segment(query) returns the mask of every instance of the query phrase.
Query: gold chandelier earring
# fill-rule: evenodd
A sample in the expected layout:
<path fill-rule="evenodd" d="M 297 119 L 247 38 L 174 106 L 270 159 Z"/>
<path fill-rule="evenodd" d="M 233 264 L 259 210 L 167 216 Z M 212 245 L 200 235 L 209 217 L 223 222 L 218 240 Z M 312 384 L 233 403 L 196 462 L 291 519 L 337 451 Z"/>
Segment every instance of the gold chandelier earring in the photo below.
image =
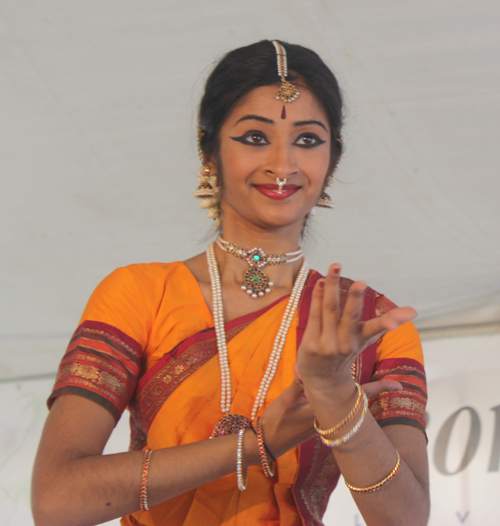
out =
<path fill-rule="evenodd" d="M 333 173 L 336 169 L 340 161 L 340 155 L 338 159 L 333 167 L 331 174 L 327 178 L 325 183 L 325 187 L 322 192 L 315 206 L 329 209 L 333 209 L 335 205 L 329 194 L 326 192 L 325 188 L 331 187 L 333 184 Z M 343 143 L 343 138 L 342 134 L 339 134 L 336 140 L 340 146 L 340 151 L 342 151 Z"/>
<path fill-rule="evenodd" d="M 331 198 L 327 192 L 323 190 L 315 206 L 323 208 L 333 209 L 335 205 Z"/>
<path fill-rule="evenodd" d="M 211 171 L 205 159 L 205 157 L 201 148 L 201 140 L 203 133 L 199 126 L 198 137 L 198 152 L 202 166 L 200 168 L 198 176 L 198 186 L 194 193 L 194 197 L 203 200 L 200 204 L 200 208 L 207 209 L 207 217 L 214 219 L 214 225 L 217 229 L 221 226 L 220 209 L 220 190 L 218 184 L 218 178 L 216 174 L 211 175 Z"/>
<path fill-rule="evenodd" d="M 329 195 L 324 189 L 333 185 L 333 175 L 329 175 L 326 180 L 324 188 L 315 206 L 322 208 L 334 209 L 334 203 Z"/>

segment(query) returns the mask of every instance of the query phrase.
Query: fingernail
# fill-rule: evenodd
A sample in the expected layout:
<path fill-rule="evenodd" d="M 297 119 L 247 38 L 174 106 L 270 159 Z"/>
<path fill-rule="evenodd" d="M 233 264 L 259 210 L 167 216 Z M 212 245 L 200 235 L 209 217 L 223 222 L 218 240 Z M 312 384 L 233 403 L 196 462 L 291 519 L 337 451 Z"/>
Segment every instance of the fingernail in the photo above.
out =
<path fill-rule="evenodd" d="M 363 285 L 361 289 L 357 291 L 357 295 L 360 296 L 364 294 L 367 288 L 367 285 L 363 283 L 362 285 Z"/>
<path fill-rule="evenodd" d="M 320 289 L 324 289 L 325 285 L 325 281 L 324 280 L 320 280 L 319 283 L 319 285 L 318 285 Z"/>
<path fill-rule="evenodd" d="M 337 276 L 339 275 L 341 270 L 341 266 L 337 264 L 331 266 L 331 273 L 333 276 Z"/>

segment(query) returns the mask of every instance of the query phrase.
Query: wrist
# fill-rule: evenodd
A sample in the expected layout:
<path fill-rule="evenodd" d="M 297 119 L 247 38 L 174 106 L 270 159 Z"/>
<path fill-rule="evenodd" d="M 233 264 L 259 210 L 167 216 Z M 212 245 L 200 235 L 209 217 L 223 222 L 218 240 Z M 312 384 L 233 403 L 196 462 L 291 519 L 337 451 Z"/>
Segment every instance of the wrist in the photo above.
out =
<path fill-rule="evenodd" d="M 259 448 L 257 438 L 255 434 L 250 428 L 245 431 L 243 442 L 243 463 L 244 467 L 246 467 L 260 464 L 260 459 Z"/>
<path fill-rule="evenodd" d="M 341 403 L 341 402 L 350 400 L 354 395 L 357 389 L 356 384 L 351 374 L 347 375 L 327 378 L 329 379 L 320 380 L 316 379 L 312 380 L 305 379 L 303 382 L 305 395 L 310 404 L 314 399 L 322 400 L 336 400 Z"/>
<path fill-rule="evenodd" d="M 327 389 L 305 389 L 306 398 L 310 404 L 316 419 L 322 428 L 329 428 L 337 424 L 351 412 L 359 397 L 358 387 L 352 379 L 351 382 L 344 385 L 339 385 L 331 386 Z"/>

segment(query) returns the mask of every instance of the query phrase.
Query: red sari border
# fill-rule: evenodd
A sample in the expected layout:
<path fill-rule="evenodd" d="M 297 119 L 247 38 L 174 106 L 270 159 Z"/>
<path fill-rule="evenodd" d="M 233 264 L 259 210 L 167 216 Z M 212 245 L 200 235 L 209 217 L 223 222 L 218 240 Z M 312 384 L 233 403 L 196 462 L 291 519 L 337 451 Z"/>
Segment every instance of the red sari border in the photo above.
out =
<path fill-rule="evenodd" d="M 371 411 L 381 427 L 396 424 L 402 424 L 415 426 L 425 432 L 426 423 L 425 418 L 425 410 L 427 399 L 426 379 L 424 369 L 421 363 L 413 359 L 396 358 L 382 360 L 376 365 L 373 377 L 373 382 L 384 378 L 398 381 L 403 385 L 403 390 L 383 393 L 371 399 L 369 405 Z"/>
<path fill-rule="evenodd" d="M 170 351 L 164 354 L 161 359 L 146 372 L 139 382 L 138 387 L 130 405 L 131 413 L 131 450 L 142 449 L 146 443 L 148 430 L 157 414 L 167 399 L 182 383 L 186 379 L 218 353 L 215 330 L 213 326 L 185 339 Z M 288 294 L 278 299 L 271 304 L 256 311 L 232 320 L 225 324 L 226 338 L 228 342 L 244 329 L 254 320 L 288 297 Z"/>
<path fill-rule="evenodd" d="M 65 354 L 61 360 L 53 390 L 47 402 L 49 409 L 57 397 L 64 394 L 76 394 L 91 399 L 107 409 L 117 422 L 131 398 L 139 375 L 142 355 L 142 349 L 139 343 L 118 329 L 105 323 L 87 320 L 80 325 L 72 336 Z"/>

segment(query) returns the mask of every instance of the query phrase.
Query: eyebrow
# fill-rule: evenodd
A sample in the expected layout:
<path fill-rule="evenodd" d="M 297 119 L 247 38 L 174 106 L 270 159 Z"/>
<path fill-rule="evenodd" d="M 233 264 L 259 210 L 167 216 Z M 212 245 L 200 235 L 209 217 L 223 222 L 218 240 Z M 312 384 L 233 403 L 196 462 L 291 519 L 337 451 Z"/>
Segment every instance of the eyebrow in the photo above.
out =
<path fill-rule="evenodd" d="M 269 124 L 275 124 L 275 121 L 272 120 L 267 118 L 256 115 L 251 114 L 245 116 L 241 118 L 236 122 L 235 126 L 239 123 L 246 120 L 255 120 Z"/>
<path fill-rule="evenodd" d="M 257 115 L 252 114 L 241 117 L 235 124 L 235 126 L 241 122 L 247 120 L 254 120 L 268 124 L 274 125 L 276 121 Z M 328 131 L 326 127 L 322 122 L 315 120 L 306 120 L 304 121 L 298 121 L 294 123 L 294 127 L 298 127 L 310 125 L 317 125 Z"/>
<path fill-rule="evenodd" d="M 315 120 L 309 120 L 305 121 L 299 121 L 294 123 L 294 126 L 297 127 L 309 125 L 318 125 L 327 131 L 328 131 L 326 127 L 322 122 Z"/>

